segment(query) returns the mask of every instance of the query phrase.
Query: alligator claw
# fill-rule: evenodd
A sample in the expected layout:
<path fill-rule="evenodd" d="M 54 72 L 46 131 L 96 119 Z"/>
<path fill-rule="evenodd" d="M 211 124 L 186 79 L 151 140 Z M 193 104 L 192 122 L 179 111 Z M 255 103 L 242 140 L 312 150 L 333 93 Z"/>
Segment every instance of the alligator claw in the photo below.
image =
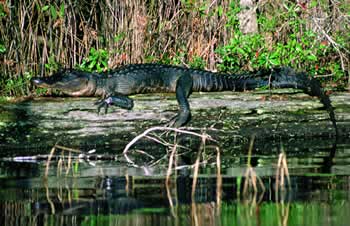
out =
<path fill-rule="evenodd" d="M 104 99 L 97 101 L 93 104 L 98 105 L 97 109 L 97 113 L 100 114 L 101 109 L 103 106 L 104 110 L 104 113 L 107 114 L 108 112 L 109 103 Z"/>
<path fill-rule="evenodd" d="M 104 106 L 104 113 L 107 114 L 108 112 L 109 103 L 108 105 L 107 102 Z"/>
<path fill-rule="evenodd" d="M 191 116 L 190 113 L 186 114 L 187 112 L 185 114 L 181 113 L 177 114 L 170 119 L 165 125 L 167 127 L 173 127 L 177 128 L 185 125 L 189 120 Z"/>
<path fill-rule="evenodd" d="M 174 127 L 174 125 L 175 125 L 177 121 L 178 115 L 174 115 L 176 116 L 171 117 L 169 121 L 163 125 L 166 127 Z"/>

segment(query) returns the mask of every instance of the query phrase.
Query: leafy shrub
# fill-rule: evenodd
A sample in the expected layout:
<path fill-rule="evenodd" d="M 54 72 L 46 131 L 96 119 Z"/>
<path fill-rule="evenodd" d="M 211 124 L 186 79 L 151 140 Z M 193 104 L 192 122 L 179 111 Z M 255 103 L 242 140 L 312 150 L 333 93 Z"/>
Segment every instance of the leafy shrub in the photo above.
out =
<path fill-rule="evenodd" d="M 95 71 L 99 72 L 106 71 L 108 68 L 108 63 L 109 55 L 108 51 L 104 49 L 100 49 L 96 50 L 95 48 L 91 48 L 89 54 L 89 56 L 85 59 L 83 61 L 78 67 L 79 69 L 91 72 L 91 71 Z"/>
<path fill-rule="evenodd" d="M 227 26 L 233 28 L 233 36 L 227 45 L 218 47 L 216 51 L 221 61 L 218 66 L 220 70 L 235 72 L 245 70 L 256 70 L 262 68 L 269 68 L 281 66 L 287 66 L 308 71 L 312 74 L 332 74 L 332 78 L 336 81 L 344 77 L 345 74 L 339 63 L 339 59 L 329 59 L 329 56 L 337 56 L 338 54 L 335 48 L 324 38 L 324 34 L 318 34 L 309 28 L 305 19 L 301 15 L 301 8 L 297 3 L 289 2 L 284 4 L 284 8 L 274 12 L 277 16 L 270 16 L 269 18 L 263 14 L 258 14 L 258 19 L 260 34 L 242 34 L 239 29 L 239 21 L 237 16 L 240 10 L 238 4 L 231 4 L 231 11 L 228 16 L 229 20 Z M 335 42 L 340 46 L 347 46 L 348 44 L 341 34 L 336 34 Z"/>

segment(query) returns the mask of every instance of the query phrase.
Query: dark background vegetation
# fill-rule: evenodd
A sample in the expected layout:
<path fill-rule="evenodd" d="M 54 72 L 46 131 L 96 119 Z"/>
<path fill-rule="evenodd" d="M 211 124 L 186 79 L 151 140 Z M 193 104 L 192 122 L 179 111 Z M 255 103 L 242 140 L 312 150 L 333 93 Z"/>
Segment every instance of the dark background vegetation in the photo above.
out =
<path fill-rule="evenodd" d="M 349 4 L 344 0 L 315 0 L 303 1 L 273 0 L 251 1 L 254 5 L 246 6 L 240 0 L 106 0 L 102 1 L 90 0 L 83 1 L 61 0 L 52 1 L 38 0 L 7 1 L 0 0 L 0 96 L 22 96 L 31 92 L 30 78 L 37 75 L 46 76 L 61 67 L 73 67 L 91 71 L 102 71 L 115 68 L 122 64 L 154 62 L 183 65 L 190 67 L 233 72 L 286 65 L 306 71 L 330 84 L 336 84 L 345 87 L 349 85 L 350 13 Z M 243 10 L 252 9 L 248 12 L 256 19 L 257 30 L 245 31 Z"/>

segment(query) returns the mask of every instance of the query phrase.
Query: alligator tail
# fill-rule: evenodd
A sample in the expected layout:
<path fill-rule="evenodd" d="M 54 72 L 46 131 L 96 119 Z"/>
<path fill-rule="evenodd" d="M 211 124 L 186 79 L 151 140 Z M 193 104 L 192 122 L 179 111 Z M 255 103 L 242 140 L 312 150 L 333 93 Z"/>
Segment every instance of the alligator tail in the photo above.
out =
<path fill-rule="evenodd" d="M 294 70 L 290 68 L 278 68 L 280 69 L 275 69 L 270 73 L 273 75 L 272 78 L 271 86 L 275 88 L 280 88 L 293 87 L 301 89 L 307 94 L 311 96 L 317 96 L 320 100 L 320 101 L 328 112 L 331 121 L 335 130 L 336 137 L 338 137 L 338 131 L 334 109 L 332 105 L 329 97 L 322 88 L 320 82 L 316 79 L 308 76 L 306 73 L 302 72 L 298 73 Z"/>
<path fill-rule="evenodd" d="M 338 137 L 338 132 L 334 110 L 329 97 L 322 88 L 320 83 L 317 79 L 311 78 L 304 72 L 297 72 L 291 68 L 287 67 L 283 67 L 279 68 L 269 69 L 241 74 L 222 74 L 196 70 L 192 75 L 193 81 L 193 91 L 224 91 L 222 90 L 238 91 L 251 90 L 257 88 L 266 86 L 272 88 L 293 88 L 302 89 L 307 94 L 318 97 L 326 110 L 327 110 L 331 121 L 335 130 L 336 137 Z"/>
<path fill-rule="evenodd" d="M 329 116 L 335 130 L 336 137 L 338 137 L 338 130 L 337 126 L 336 119 L 333 106 L 332 107 L 331 101 L 329 97 L 322 88 L 320 83 L 317 79 L 313 78 L 306 78 L 309 84 L 309 88 L 304 89 L 305 92 L 312 96 L 316 96 L 319 97 L 320 101 L 328 112 Z"/>

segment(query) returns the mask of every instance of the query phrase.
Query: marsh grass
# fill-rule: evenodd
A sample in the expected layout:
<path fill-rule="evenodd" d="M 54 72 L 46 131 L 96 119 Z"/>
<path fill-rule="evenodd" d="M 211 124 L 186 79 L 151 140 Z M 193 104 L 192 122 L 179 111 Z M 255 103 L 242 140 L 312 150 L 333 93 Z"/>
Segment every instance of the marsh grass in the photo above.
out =
<path fill-rule="evenodd" d="M 313 46 L 320 44 L 319 54 L 314 52 L 320 58 L 317 63 L 306 59 L 297 64 L 305 70 L 310 67 L 320 68 L 317 73 L 321 76 L 328 74 L 335 79 L 348 73 L 349 48 L 346 36 L 349 30 L 348 5 L 339 1 L 313 1 L 303 6 L 293 1 L 263 1 L 258 3 L 258 17 L 261 46 L 255 49 L 253 40 L 248 36 L 239 41 L 241 48 L 223 55 L 218 52 L 219 47 L 232 47 L 232 40 L 237 40 L 237 15 L 240 10 L 237 1 L 232 0 L 198 1 L 180 0 L 182 1 L 164 0 L 144 1 L 140 0 L 80 1 L 63 0 L 49 1 L 40 0 L 34 1 L 25 0 L 21 1 L 0 1 L 0 70 L 2 74 L 0 78 L 1 95 L 18 96 L 28 94 L 32 88 L 29 82 L 32 76 L 47 76 L 61 67 L 73 68 L 79 65 L 88 70 L 100 70 L 112 69 L 120 65 L 133 63 L 158 62 L 169 64 L 180 64 L 197 68 L 217 70 L 217 63 L 226 61 L 229 65 L 236 62 L 244 62 L 237 67 L 247 69 L 252 67 L 250 62 L 261 58 L 266 53 L 267 64 L 275 62 L 275 56 L 268 55 L 269 51 L 261 52 L 260 48 L 271 50 L 289 42 L 289 37 L 293 34 L 300 43 L 297 51 L 286 49 L 288 57 L 293 52 L 297 52 L 309 57 L 305 36 L 310 29 L 316 34 L 311 40 L 317 40 Z M 102 56 L 101 63 L 93 57 Z"/>
<path fill-rule="evenodd" d="M 151 186 L 160 186 L 160 190 L 165 188 L 171 214 L 177 222 L 180 211 L 177 188 L 178 184 L 177 179 L 178 179 L 177 170 L 184 167 L 192 169 L 191 202 L 188 208 L 190 208 L 191 220 L 194 225 L 201 225 L 203 222 L 203 210 L 205 213 L 205 219 L 209 218 L 214 222 L 219 220 L 222 214 L 221 210 L 226 208 L 222 202 L 223 180 L 221 173 L 221 152 L 219 147 L 209 143 L 216 141 L 203 131 L 199 133 L 187 130 L 183 128 L 153 127 L 146 130 L 129 142 L 125 148 L 123 154 L 128 167 L 144 168 L 148 165 L 138 165 L 127 156 L 135 154 L 149 157 L 151 160 L 149 164 L 153 167 L 162 167 L 163 163 L 167 166 L 166 175 L 161 179 L 157 178 L 154 180 L 150 179 Z M 255 135 L 253 135 L 249 143 L 248 154 L 246 169 L 242 176 L 244 183 L 237 183 L 237 199 L 241 201 L 239 219 L 242 221 L 254 222 L 252 218 L 258 210 L 266 190 L 263 182 L 251 164 L 251 158 L 253 155 Z M 44 181 L 44 185 L 46 189 L 46 197 L 52 214 L 56 213 L 56 205 L 53 200 L 57 198 L 62 203 L 66 202 L 71 203 L 72 197 L 72 191 L 68 190 L 67 194 L 61 194 L 59 189 L 54 195 L 49 188 L 48 181 L 51 161 L 57 154 L 58 158 L 56 175 L 66 177 L 71 173 L 75 161 L 87 160 L 97 158 L 92 156 L 95 150 L 84 152 L 75 148 L 71 148 L 56 144 L 51 150 L 47 157 Z M 285 203 L 283 196 L 291 191 L 291 182 L 289 176 L 287 161 L 287 157 L 282 147 L 276 164 L 275 185 L 275 212 L 276 220 L 281 225 L 288 225 L 290 210 L 290 206 L 289 202 Z M 215 156 L 216 174 L 211 176 L 215 176 L 216 180 L 216 201 L 208 203 L 198 203 L 196 200 L 196 193 L 199 182 L 198 181 L 201 176 L 199 172 L 201 166 L 205 167 L 209 160 L 203 155 L 210 149 L 217 153 Z M 200 144 L 196 153 L 196 157 L 194 163 L 190 165 L 180 165 L 178 161 L 179 154 L 187 148 L 178 144 L 178 136 L 183 133 L 187 136 L 193 136 L 201 140 Z M 168 149 L 166 153 L 158 159 L 146 150 L 132 149 L 141 139 L 145 139 L 156 141 L 156 145 L 164 146 Z M 129 194 L 138 187 L 138 182 L 133 177 L 125 174 L 126 181 L 125 190 Z M 143 180 L 141 183 L 145 183 L 145 177 Z M 286 190 L 286 183 L 288 186 Z"/>
<path fill-rule="evenodd" d="M 169 202 L 172 207 L 173 203 L 171 197 L 170 188 L 176 184 L 177 174 L 177 170 L 187 168 L 193 170 L 191 192 L 191 198 L 194 203 L 198 179 L 200 176 L 199 171 L 200 167 L 208 164 L 212 155 L 205 153 L 210 149 L 214 150 L 215 154 L 215 161 L 211 163 L 216 165 L 216 192 L 217 206 L 220 206 L 221 200 L 222 175 L 221 174 L 221 156 L 219 146 L 206 143 L 216 141 L 204 131 L 200 133 L 187 130 L 184 128 L 158 127 L 151 127 L 130 141 L 125 147 L 122 155 L 125 159 L 126 163 L 131 167 L 146 169 L 156 167 L 167 167 L 165 178 L 165 185 L 168 189 L 167 193 L 169 198 Z M 238 196 L 252 203 L 259 203 L 266 189 L 263 182 L 251 164 L 251 158 L 253 154 L 255 136 L 253 135 L 250 142 L 248 151 L 246 168 L 242 176 L 244 183 L 238 183 L 238 191 L 242 189 L 242 194 L 238 193 Z M 47 157 L 45 173 L 45 179 L 49 176 L 50 163 L 55 155 L 58 156 L 57 165 L 57 175 L 59 176 L 63 174 L 67 176 L 73 167 L 73 160 L 88 160 L 97 158 L 91 156 L 95 150 L 85 153 L 80 150 L 56 144 L 51 150 Z M 275 182 L 274 183 L 276 200 L 283 200 L 283 196 L 291 190 L 291 183 L 288 168 L 286 155 L 282 147 L 276 166 Z M 201 141 L 197 151 L 193 164 L 185 165 L 179 164 L 178 159 L 183 153 L 190 151 L 186 147 L 178 144 L 178 134 L 183 134 L 187 136 L 193 136 L 199 138 Z M 166 154 L 154 156 L 146 150 L 134 149 L 131 148 L 143 139 L 147 139 L 152 141 L 156 141 L 156 145 L 160 145 L 166 147 Z M 135 163 L 140 156 L 147 156 L 150 161 L 141 164 Z M 121 157 L 114 156 L 116 160 Z M 101 160 L 106 158 L 100 156 Z M 60 154 L 55 154 L 59 151 Z M 133 156 L 130 159 L 129 155 Z"/>

